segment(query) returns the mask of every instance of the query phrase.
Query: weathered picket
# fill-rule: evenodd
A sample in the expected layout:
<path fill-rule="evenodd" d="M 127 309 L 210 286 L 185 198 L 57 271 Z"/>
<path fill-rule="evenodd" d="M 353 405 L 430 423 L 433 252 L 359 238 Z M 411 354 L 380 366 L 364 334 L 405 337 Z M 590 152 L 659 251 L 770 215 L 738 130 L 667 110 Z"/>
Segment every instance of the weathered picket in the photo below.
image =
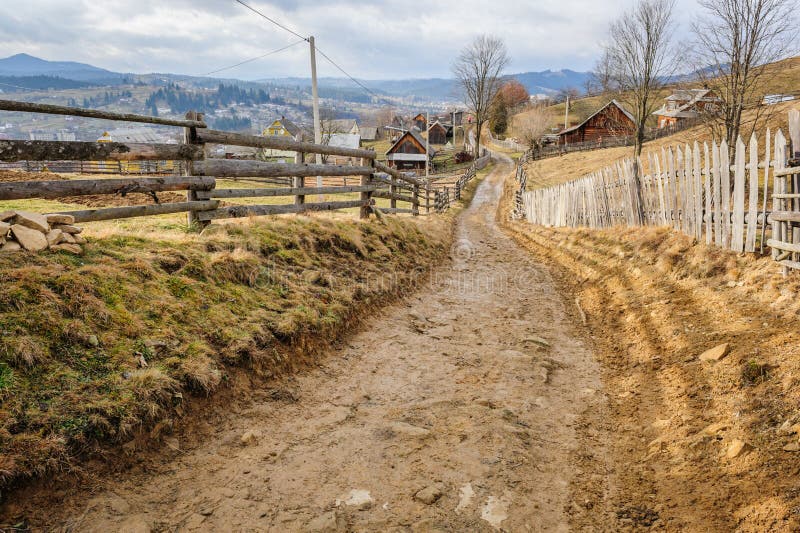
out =
<path fill-rule="evenodd" d="M 661 154 L 651 153 L 645 158 L 627 159 L 576 180 L 551 187 L 525 191 L 526 173 L 521 163 L 517 171 L 517 180 L 520 184 L 516 216 L 532 223 L 550 226 L 604 228 L 619 225 L 667 225 L 703 241 L 740 252 L 763 252 L 765 245 L 772 247 L 772 256 L 786 268 L 800 268 L 800 165 L 800 121 L 800 110 L 790 113 L 790 130 L 796 158 L 788 159 L 789 142 L 780 130 L 774 136 L 768 129 L 762 149 L 754 133 L 746 144 L 740 137 L 734 148 L 732 166 L 729 147 L 725 141 L 662 149 Z M 767 211 L 770 192 L 772 196 L 771 213 Z M 767 239 L 767 226 L 771 226 L 771 231 Z"/>

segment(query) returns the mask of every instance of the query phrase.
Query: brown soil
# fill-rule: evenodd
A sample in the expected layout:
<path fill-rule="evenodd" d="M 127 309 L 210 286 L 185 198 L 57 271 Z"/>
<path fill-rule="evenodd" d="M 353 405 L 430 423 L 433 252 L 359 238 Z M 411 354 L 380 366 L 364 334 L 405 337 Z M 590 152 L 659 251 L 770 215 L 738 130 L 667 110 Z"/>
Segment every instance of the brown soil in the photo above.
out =
<path fill-rule="evenodd" d="M 611 516 L 631 528 L 676 531 L 797 531 L 800 526 L 800 493 L 796 479 L 800 469 L 800 452 L 783 449 L 798 442 L 798 435 L 788 427 L 800 421 L 800 345 L 797 341 L 799 277 L 781 278 L 779 267 L 768 258 L 740 257 L 726 251 L 693 243 L 688 237 L 663 229 L 618 229 L 603 231 L 547 229 L 520 222 L 509 225 L 513 235 L 538 258 L 550 265 L 565 294 L 571 294 L 586 315 L 610 400 L 599 419 L 595 413 L 581 421 L 583 442 L 608 441 L 608 463 L 585 462 L 590 481 L 572 485 L 573 499 L 577 504 L 573 525 L 577 529 L 596 529 L 598 515 Z M 698 361 L 698 354 L 723 343 L 730 343 L 730 354 L 718 363 Z M 737 439 L 746 443 L 749 451 L 732 459 L 726 455 Z M 608 497 L 600 502 L 596 496 L 606 493 Z"/>
<path fill-rule="evenodd" d="M 70 179 L 59 174 L 44 172 L 31 172 L 12 170 L 4 171 L 0 169 L 0 183 L 32 181 L 53 181 Z"/>
<path fill-rule="evenodd" d="M 82 205 L 93 208 L 117 207 L 143 205 L 155 203 L 153 196 L 148 194 L 140 193 L 129 193 L 124 196 L 118 195 L 95 195 L 73 196 L 58 198 L 61 203 Z M 158 192 L 157 197 L 159 203 L 186 202 L 186 193 L 174 192 Z"/>
<path fill-rule="evenodd" d="M 461 220 L 451 262 L 423 283 L 417 296 L 387 309 L 345 346 L 322 361 L 321 366 L 257 393 L 246 409 L 233 405 L 221 420 L 211 419 L 198 446 L 174 439 L 167 456 L 97 485 L 95 498 L 77 492 L 62 494 L 60 503 L 33 497 L 21 504 L 30 522 L 38 527 L 64 526 L 82 531 L 137 530 L 313 530 L 404 531 L 565 530 L 569 521 L 570 482 L 583 473 L 573 465 L 580 415 L 590 406 L 599 411 L 604 403 L 596 362 L 581 341 L 550 276 L 495 226 L 495 210 L 505 176 L 513 169 L 507 159 L 480 185 L 473 204 Z"/>

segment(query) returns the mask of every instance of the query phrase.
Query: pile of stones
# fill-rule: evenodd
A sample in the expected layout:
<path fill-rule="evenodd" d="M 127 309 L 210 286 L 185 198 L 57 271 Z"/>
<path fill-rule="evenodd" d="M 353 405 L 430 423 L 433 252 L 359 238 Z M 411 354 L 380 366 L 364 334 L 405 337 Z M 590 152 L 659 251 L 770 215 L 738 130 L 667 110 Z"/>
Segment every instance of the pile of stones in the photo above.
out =
<path fill-rule="evenodd" d="M 53 214 L 42 215 L 23 211 L 6 211 L 0 213 L 0 254 L 25 250 L 35 252 L 46 250 L 62 251 L 80 255 L 83 251 L 82 246 L 87 241 L 81 236 L 82 228 L 75 226 L 75 218 L 69 215 Z"/>

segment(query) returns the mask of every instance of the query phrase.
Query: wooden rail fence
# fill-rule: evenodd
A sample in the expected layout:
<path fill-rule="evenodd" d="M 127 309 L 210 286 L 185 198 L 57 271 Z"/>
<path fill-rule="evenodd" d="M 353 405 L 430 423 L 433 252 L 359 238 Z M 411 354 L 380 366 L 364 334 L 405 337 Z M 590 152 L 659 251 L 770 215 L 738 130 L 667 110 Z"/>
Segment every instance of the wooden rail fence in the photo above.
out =
<path fill-rule="evenodd" d="M 30 169 L 41 170 L 46 163 L 48 170 L 57 171 L 59 164 L 71 164 L 80 168 L 102 164 L 108 173 L 123 174 L 123 166 L 173 162 L 166 173 L 179 175 L 159 177 L 0 183 L 0 201 L 33 198 L 57 199 L 72 196 L 105 194 L 120 195 L 136 192 L 151 194 L 155 204 L 82 210 L 66 213 L 74 216 L 77 222 L 84 222 L 186 212 L 190 223 L 204 225 L 215 219 L 359 208 L 362 219 L 377 209 L 374 198 L 388 199 L 391 207 L 379 209 L 385 213 L 407 213 L 418 215 L 423 201 L 429 213 L 439 191 L 415 177 L 402 173 L 379 162 L 373 150 L 345 148 L 296 141 L 283 137 L 261 137 L 208 129 L 201 114 L 190 112 L 181 120 L 32 103 L 0 100 L 0 111 L 8 111 L 66 115 L 180 127 L 184 128 L 184 142 L 178 145 L 86 142 L 63 142 L 8 140 L 0 141 L 0 164 L 11 165 L 23 163 Z M 297 154 L 294 163 L 274 163 L 252 160 L 207 159 L 209 143 L 292 151 Z M 359 159 L 361 164 L 354 166 L 306 164 L 306 154 L 332 155 Z M 309 177 L 331 178 L 356 176 L 358 184 L 308 187 L 304 181 Z M 269 204 L 230 205 L 236 199 L 292 197 L 291 203 L 281 205 Z M 157 193 L 168 191 L 187 191 L 186 202 L 159 203 Z M 253 188 L 217 188 L 218 179 L 256 184 Z M 350 199 L 307 202 L 308 197 L 324 195 L 351 195 Z"/>
<path fill-rule="evenodd" d="M 762 150 L 754 133 L 747 144 L 739 137 L 732 153 L 726 142 L 663 149 L 661 155 L 651 154 L 645 159 L 625 159 L 609 167 L 576 180 L 552 187 L 529 191 L 525 191 L 527 178 L 523 163 L 516 169 L 519 184 L 517 215 L 533 223 L 547 226 L 605 228 L 617 225 L 638 226 L 670 226 L 702 241 L 741 252 L 764 252 L 765 245 L 770 247 L 774 258 L 787 268 L 800 269 L 800 166 L 794 166 L 798 160 L 789 158 L 789 144 L 781 130 L 773 137 L 768 129 Z M 790 134 L 795 151 L 800 149 L 800 110 L 790 112 Z"/>

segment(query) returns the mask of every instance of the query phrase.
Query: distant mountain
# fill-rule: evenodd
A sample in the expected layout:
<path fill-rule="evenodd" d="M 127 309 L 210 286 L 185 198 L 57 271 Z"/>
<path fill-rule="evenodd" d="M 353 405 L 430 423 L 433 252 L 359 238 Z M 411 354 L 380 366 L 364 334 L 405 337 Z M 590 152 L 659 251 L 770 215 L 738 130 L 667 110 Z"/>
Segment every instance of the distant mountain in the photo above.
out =
<path fill-rule="evenodd" d="M 511 76 L 524 85 L 531 94 L 556 92 L 562 89 L 571 88 L 575 88 L 582 92 L 584 91 L 586 82 L 591 74 L 587 72 L 578 72 L 568 69 L 556 70 L 558 71 L 548 70 L 537 72 L 528 72 L 517 74 Z"/>
<path fill-rule="evenodd" d="M 430 78 L 426 79 L 368 80 L 358 80 L 375 93 L 397 97 L 416 97 L 426 99 L 440 99 L 444 100 L 457 98 L 458 92 L 457 82 L 453 79 L 439 78 Z M 565 69 L 556 71 L 549 70 L 538 72 L 528 72 L 510 75 L 509 78 L 517 79 L 532 94 L 544 93 L 551 94 L 566 88 L 575 88 L 583 92 L 585 83 L 590 74 L 585 72 L 578 72 Z M 310 78 L 277 78 L 258 81 L 273 83 L 278 85 L 306 87 L 310 86 Z M 354 88 L 353 82 L 346 78 L 319 78 L 319 87 L 340 88 Z"/>
<path fill-rule="evenodd" d="M 0 60 L 0 76 L 13 76 L 17 77 L 30 76 L 51 76 L 84 82 L 101 83 L 114 83 L 123 80 L 126 76 L 122 74 L 103 69 L 87 64 L 72 62 L 66 62 L 48 61 L 23 53 Z"/>

